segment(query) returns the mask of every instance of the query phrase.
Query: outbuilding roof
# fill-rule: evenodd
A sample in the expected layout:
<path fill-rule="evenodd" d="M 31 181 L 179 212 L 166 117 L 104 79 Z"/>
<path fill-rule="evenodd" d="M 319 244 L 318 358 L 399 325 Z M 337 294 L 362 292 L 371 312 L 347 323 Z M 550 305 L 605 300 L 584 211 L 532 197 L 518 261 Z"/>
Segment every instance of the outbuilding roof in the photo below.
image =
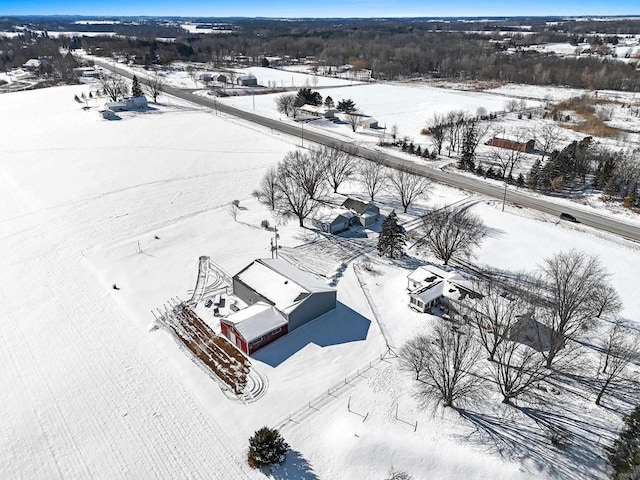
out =
<path fill-rule="evenodd" d="M 312 293 L 335 291 L 318 278 L 300 270 L 282 259 L 258 259 L 237 274 L 235 278 L 253 290 L 268 301 L 279 310 L 285 313 L 291 312 Z"/>
<path fill-rule="evenodd" d="M 235 329 L 247 342 L 251 342 L 267 334 L 275 329 L 283 326 L 287 324 L 286 318 L 274 307 L 263 302 L 259 302 L 239 311 L 231 314 L 221 320 L 225 323 L 232 325 Z"/>

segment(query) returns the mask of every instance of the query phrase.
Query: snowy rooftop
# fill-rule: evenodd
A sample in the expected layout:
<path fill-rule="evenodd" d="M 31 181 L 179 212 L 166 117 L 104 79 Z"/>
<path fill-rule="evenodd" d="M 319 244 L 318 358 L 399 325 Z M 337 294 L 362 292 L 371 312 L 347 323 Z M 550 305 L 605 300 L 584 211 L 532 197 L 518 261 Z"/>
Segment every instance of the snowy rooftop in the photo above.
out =
<path fill-rule="evenodd" d="M 349 210 L 345 209 L 338 209 L 326 207 L 322 207 L 314 214 L 314 218 L 325 223 L 330 223 L 337 219 L 337 218 L 341 216 L 347 219 L 354 217 L 354 213 Z"/>
<path fill-rule="evenodd" d="M 275 308 L 263 302 L 259 302 L 253 305 L 232 314 L 223 319 L 223 322 L 233 325 L 246 341 L 249 342 L 259 338 L 277 328 L 287 324 L 286 318 Z"/>
<path fill-rule="evenodd" d="M 424 265 L 419 267 L 410 274 L 408 275 L 408 279 L 418 282 L 429 283 L 449 277 L 451 273 L 440 268 L 435 266 L 429 265 Z"/>
<path fill-rule="evenodd" d="M 291 311 L 312 293 L 331 291 L 335 290 L 326 285 L 322 280 L 298 269 L 282 259 L 258 259 L 236 275 L 236 278 L 273 304 L 279 310 L 286 313 Z"/>

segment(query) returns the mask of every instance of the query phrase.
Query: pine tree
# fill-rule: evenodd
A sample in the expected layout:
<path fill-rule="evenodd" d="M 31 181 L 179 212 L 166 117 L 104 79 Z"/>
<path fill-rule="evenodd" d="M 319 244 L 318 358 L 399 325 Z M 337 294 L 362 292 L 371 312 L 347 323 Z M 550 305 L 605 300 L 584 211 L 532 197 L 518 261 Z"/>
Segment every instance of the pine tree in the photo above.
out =
<path fill-rule="evenodd" d="M 522 173 L 520 173 L 516 181 L 516 186 L 520 187 L 524 187 L 525 185 L 525 181 L 524 177 Z"/>
<path fill-rule="evenodd" d="M 629 474 L 637 472 L 640 465 L 640 407 L 637 407 L 631 415 L 625 420 L 625 424 L 619 437 L 614 443 L 610 451 L 609 460 L 614 469 L 613 479 L 638 478 Z"/>
<path fill-rule="evenodd" d="M 334 108 L 335 104 L 335 103 L 331 96 L 327 96 L 324 101 L 324 104 L 326 108 Z"/>
<path fill-rule="evenodd" d="M 134 97 L 138 97 L 143 96 L 143 92 L 140 85 L 139 81 L 136 75 L 133 76 L 132 91 L 132 96 Z"/>
<path fill-rule="evenodd" d="M 384 221 L 382 225 L 382 229 L 378 241 L 378 251 L 380 256 L 386 256 L 392 258 L 401 258 L 404 254 L 404 248 L 406 241 L 406 233 L 403 227 L 398 224 L 396 212 L 392 211 Z"/>
<path fill-rule="evenodd" d="M 277 429 L 271 429 L 263 426 L 260 430 L 256 431 L 249 441 L 248 463 L 251 468 L 258 468 L 283 463 L 289 446 L 284 440 Z"/>
<path fill-rule="evenodd" d="M 534 190 L 538 189 L 540 181 L 540 175 L 541 163 L 540 159 L 537 159 L 530 169 L 527 180 L 527 186 Z"/>

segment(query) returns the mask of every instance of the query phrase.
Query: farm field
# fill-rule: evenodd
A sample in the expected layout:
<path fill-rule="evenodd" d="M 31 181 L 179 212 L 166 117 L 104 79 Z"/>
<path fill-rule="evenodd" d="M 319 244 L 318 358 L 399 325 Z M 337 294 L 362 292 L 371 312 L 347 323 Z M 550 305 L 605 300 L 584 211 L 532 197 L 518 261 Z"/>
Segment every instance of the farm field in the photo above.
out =
<path fill-rule="evenodd" d="M 164 97 L 146 113 L 124 114 L 122 121 L 104 121 L 97 113 L 98 101 L 86 112 L 72 99 L 91 87 L 73 86 L 1 95 L 0 110 L 20 112 L 0 120 L 5 136 L 0 148 L 4 168 L 0 171 L 0 249 L 0 292 L 4 302 L 0 338 L 0 377 L 5 399 L 0 405 L 5 428 L 0 431 L 0 478 L 267 478 L 265 473 L 249 469 L 245 461 L 248 436 L 263 425 L 279 427 L 292 448 L 285 465 L 273 471 L 272 478 L 308 479 L 373 478 L 396 466 L 419 478 L 448 479 L 485 478 L 523 479 L 556 478 L 574 470 L 584 479 L 601 478 L 606 469 L 600 446 L 589 443 L 597 435 L 609 443 L 629 403 L 618 397 L 605 414 L 587 397 L 580 400 L 567 392 L 563 398 L 571 413 L 568 421 L 577 440 L 568 452 L 552 449 L 530 421 L 523 423 L 536 441 L 534 450 L 503 451 L 472 432 L 473 423 L 454 412 L 431 414 L 413 397 L 411 380 L 400 373 L 386 343 L 396 348 L 417 332 L 430 329 L 437 318 L 409 310 L 405 296 L 406 276 L 417 262 L 433 259 L 411 249 L 406 265 L 373 259 L 373 272 L 356 269 L 359 259 L 343 267 L 342 251 L 312 229 L 280 223 L 282 251 L 322 273 L 337 285 L 339 308 L 263 348 L 251 358 L 255 368 L 269 380 L 267 395 L 252 404 L 233 403 L 177 346 L 165 332 L 153 329 L 153 311 L 173 297 L 187 298 L 196 281 L 198 256 L 205 255 L 232 274 L 257 257 L 268 257 L 272 233 L 260 227 L 261 220 L 278 221 L 250 195 L 265 171 L 298 145 L 296 140 Z M 506 212 L 480 198 L 474 209 L 494 232 L 482 245 L 474 262 L 502 269 L 532 268 L 567 244 L 600 256 L 624 302 L 623 316 L 636 325 L 640 304 L 633 285 L 640 263 L 638 247 L 593 235 L 593 231 L 509 206 Z M 442 92 L 438 89 L 402 87 L 402 102 L 410 102 L 413 95 L 434 96 L 433 103 L 423 100 L 421 114 L 438 109 L 489 107 L 490 96 Z M 428 198 L 415 204 L 400 221 L 409 221 L 432 207 L 469 199 L 467 193 L 434 185 Z M 376 100 L 376 85 L 338 88 L 334 99 L 350 96 L 377 115 L 387 104 Z M 512 413 L 490 394 L 473 412 L 505 421 Z M 399 205 L 387 191 L 379 199 L 384 215 Z M 272 111 L 273 98 L 256 96 L 256 110 Z M 237 198 L 242 208 L 235 220 L 228 214 L 227 204 Z M 358 184 L 341 186 L 341 193 L 363 196 Z M 597 422 L 593 436 L 579 429 L 578 422 Z M 546 455 L 562 467 L 551 471 L 541 459 Z M 492 100 L 499 109 L 505 99 Z"/>

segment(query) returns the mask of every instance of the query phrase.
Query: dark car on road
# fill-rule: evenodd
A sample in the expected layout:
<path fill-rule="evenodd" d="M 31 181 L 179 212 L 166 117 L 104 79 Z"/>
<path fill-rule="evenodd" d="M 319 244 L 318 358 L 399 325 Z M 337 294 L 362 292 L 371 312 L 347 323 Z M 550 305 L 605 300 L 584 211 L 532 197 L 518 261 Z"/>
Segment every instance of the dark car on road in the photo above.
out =
<path fill-rule="evenodd" d="M 575 223 L 579 223 L 577 219 L 572 215 L 568 213 L 562 212 L 560 215 L 560 219 Z"/>

